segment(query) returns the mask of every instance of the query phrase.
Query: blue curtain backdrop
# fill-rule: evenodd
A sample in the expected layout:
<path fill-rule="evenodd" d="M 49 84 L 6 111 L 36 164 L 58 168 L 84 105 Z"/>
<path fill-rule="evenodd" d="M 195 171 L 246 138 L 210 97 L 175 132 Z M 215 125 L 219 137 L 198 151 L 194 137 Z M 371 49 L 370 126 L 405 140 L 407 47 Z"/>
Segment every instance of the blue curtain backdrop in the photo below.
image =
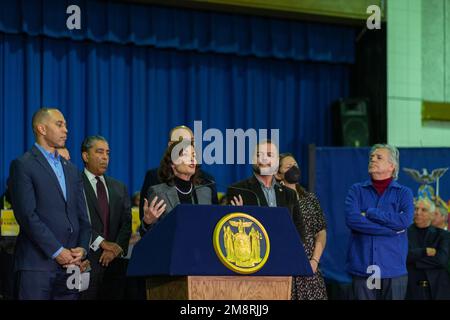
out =
<path fill-rule="evenodd" d="M 225 129 L 280 128 L 281 151 L 293 151 L 302 162 L 302 170 L 306 172 L 307 144 L 327 145 L 331 142 L 330 103 L 338 98 L 347 96 L 351 64 L 354 58 L 354 30 L 350 28 L 244 16 L 95 1 L 5 1 L 0 4 L 0 120 L 1 125 L 0 166 L 0 191 L 4 190 L 10 161 L 30 148 L 34 140 L 31 128 L 31 115 L 41 106 L 58 107 L 65 115 L 69 128 L 68 146 L 74 162 L 81 167 L 80 144 L 86 135 L 101 134 L 109 140 L 112 152 L 109 174 L 125 182 L 131 192 L 140 189 L 146 169 L 158 166 L 171 127 L 181 124 L 192 126 L 194 120 L 203 120 L 203 129 L 218 128 L 225 134 Z M 219 189 L 250 174 L 249 166 L 213 165 L 203 167 L 217 178 Z M 82 31 L 67 31 L 65 8 L 70 4 L 80 4 L 82 16 Z"/>
<path fill-rule="evenodd" d="M 342 283 L 351 283 L 351 278 L 346 271 L 346 265 L 347 253 L 350 231 L 345 223 L 344 203 L 348 190 L 355 183 L 370 179 L 367 173 L 369 148 L 316 148 L 316 162 L 315 166 L 316 184 L 315 190 L 325 214 L 327 223 L 327 245 L 321 260 L 322 270 L 326 279 Z M 398 182 L 410 188 L 416 198 L 420 184 L 414 181 L 402 168 L 408 168 L 417 170 L 422 174 L 422 168 L 426 168 L 430 174 L 433 169 L 450 167 L 450 148 L 400 148 L 400 168 Z M 447 172 L 440 180 L 440 197 L 447 203 L 450 199 L 450 173 Z M 437 186 L 432 183 L 433 189 Z"/>

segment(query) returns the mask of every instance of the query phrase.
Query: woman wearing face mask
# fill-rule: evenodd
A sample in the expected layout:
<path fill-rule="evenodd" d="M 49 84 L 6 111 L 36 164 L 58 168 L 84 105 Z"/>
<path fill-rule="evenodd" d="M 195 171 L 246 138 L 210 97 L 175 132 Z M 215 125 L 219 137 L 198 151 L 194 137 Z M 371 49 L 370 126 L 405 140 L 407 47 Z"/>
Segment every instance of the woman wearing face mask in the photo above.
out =
<path fill-rule="evenodd" d="M 294 277 L 294 282 L 292 288 L 292 300 L 323 300 L 327 299 L 327 295 L 324 281 L 319 269 L 319 265 L 320 259 L 326 244 L 326 224 L 324 216 L 318 200 L 315 195 L 307 191 L 299 185 L 300 174 L 300 170 L 296 161 L 293 155 L 289 153 L 280 154 L 279 171 L 276 178 L 283 184 L 296 192 L 301 214 L 300 218 L 293 220 L 302 238 L 306 254 L 308 256 L 314 275 L 310 277 Z"/>

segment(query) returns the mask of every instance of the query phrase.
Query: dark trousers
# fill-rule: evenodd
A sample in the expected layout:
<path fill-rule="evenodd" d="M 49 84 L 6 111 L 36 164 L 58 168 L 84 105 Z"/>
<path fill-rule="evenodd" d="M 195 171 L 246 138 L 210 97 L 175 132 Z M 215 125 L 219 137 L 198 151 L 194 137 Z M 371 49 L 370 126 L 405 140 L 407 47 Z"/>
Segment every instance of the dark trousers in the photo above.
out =
<path fill-rule="evenodd" d="M 408 280 L 408 276 L 407 275 L 399 277 L 380 279 L 381 283 L 381 289 L 369 289 L 367 285 L 367 278 L 363 277 L 353 276 L 352 284 L 353 288 L 354 296 L 356 300 L 404 300 L 406 295 Z"/>
<path fill-rule="evenodd" d="M 79 294 L 78 290 L 68 288 L 67 280 L 72 275 L 65 272 L 65 269 L 59 269 L 56 271 L 18 271 L 17 276 L 17 298 L 20 300 L 76 300 L 79 298 Z"/>
<path fill-rule="evenodd" d="M 88 258 L 91 264 L 90 279 L 89 288 L 85 291 L 81 293 L 81 300 L 120 300 L 124 299 L 126 284 L 126 280 L 125 276 L 126 272 L 126 267 L 124 264 L 123 259 L 117 258 L 110 263 L 108 267 L 103 267 L 99 262 L 102 250 L 99 250 L 90 254 Z"/>
<path fill-rule="evenodd" d="M 13 270 L 14 262 L 14 255 L 1 250 L 0 253 L 0 299 L 10 300 L 14 298 L 13 290 L 14 286 L 14 274 Z"/>
<path fill-rule="evenodd" d="M 429 285 L 425 286 L 423 285 L 423 281 L 418 282 L 418 281 L 408 285 L 409 286 L 407 295 L 407 299 L 412 300 L 432 300 L 431 288 Z"/>
<path fill-rule="evenodd" d="M 146 279 L 142 277 L 126 277 L 125 292 L 125 294 L 124 299 L 129 300 L 146 300 L 146 285 L 145 281 Z M 125 259 L 123 259 L 124 264 L 125 268 L 125 274 L 127 269 L 129 260 Z"/>

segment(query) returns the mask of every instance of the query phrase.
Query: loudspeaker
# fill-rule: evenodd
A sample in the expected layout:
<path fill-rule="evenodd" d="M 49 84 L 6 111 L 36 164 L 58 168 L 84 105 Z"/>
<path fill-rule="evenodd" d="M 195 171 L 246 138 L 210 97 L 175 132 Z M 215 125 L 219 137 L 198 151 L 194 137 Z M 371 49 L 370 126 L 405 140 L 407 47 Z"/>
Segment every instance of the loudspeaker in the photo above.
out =
<path fill-rule="evenodd" d="M 368 100 L 363 98 L 351 98 L 347 99 L 341 99 L 333 104 L 334 144 L 340 146 L 350 146 L 354 147 L 369 146 L 370 141 L 369 130 Z"/>

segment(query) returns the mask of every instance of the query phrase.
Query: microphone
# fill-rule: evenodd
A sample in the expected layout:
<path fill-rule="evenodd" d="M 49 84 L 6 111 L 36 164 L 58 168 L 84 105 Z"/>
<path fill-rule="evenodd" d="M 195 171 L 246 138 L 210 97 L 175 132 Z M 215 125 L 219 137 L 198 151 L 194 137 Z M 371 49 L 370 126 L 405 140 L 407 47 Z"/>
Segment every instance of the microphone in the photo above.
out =
<path fill-rule="evenodd" d="M 216 182 L 212 180 L 202 177 L 202 182 L 208 182 L 203 184 L 195 185 L 193 188 L 192 193 L 196 193 L 197 190 L 206 187 L 211 187 L 211 186 L 216 184 Z M 214 198 L 213 189 L 211 189 L 211 200 Z"/>
<path fill-rule="evenodd" d="M 203 178 L 202 179 L 202 180 L 206 181 L 210 181 L 208 183 L 202 184 L 195 186 L 194 185 L 194 190 L 197 190 L 204 187 L 209 187 L 216 184 L 216 182 L 209 179 Z"/>
<path fill-rule="evenodd" d="M 254 195 L 257 203 L 257 206 L 261 206 L 259 197 L 258 196 L 253 190 L 245 188 L 230 186 L 229 185 L 228 189 L 232 189 L 237 190 L 249 192 Z M 245 203 L 244 204 L 245 206 Z"/>
<path fill-rule="evenodd" d="M 260 200 L 257 194 L 252 190 L 245 188 L 236 187 L 230 186 L 221 185 L 214 181 L 203 177 L 202 179 L 205 181 L 209 181 L 208 183 L 197 186 L 195 188 L 207 187 L 211 185 L 214 185 L 223 187 L 226 189 L 232 189 L 242 191 L 249 192 L 254 195 L 257 203 L 257 206 L 261 206 Z"/>

